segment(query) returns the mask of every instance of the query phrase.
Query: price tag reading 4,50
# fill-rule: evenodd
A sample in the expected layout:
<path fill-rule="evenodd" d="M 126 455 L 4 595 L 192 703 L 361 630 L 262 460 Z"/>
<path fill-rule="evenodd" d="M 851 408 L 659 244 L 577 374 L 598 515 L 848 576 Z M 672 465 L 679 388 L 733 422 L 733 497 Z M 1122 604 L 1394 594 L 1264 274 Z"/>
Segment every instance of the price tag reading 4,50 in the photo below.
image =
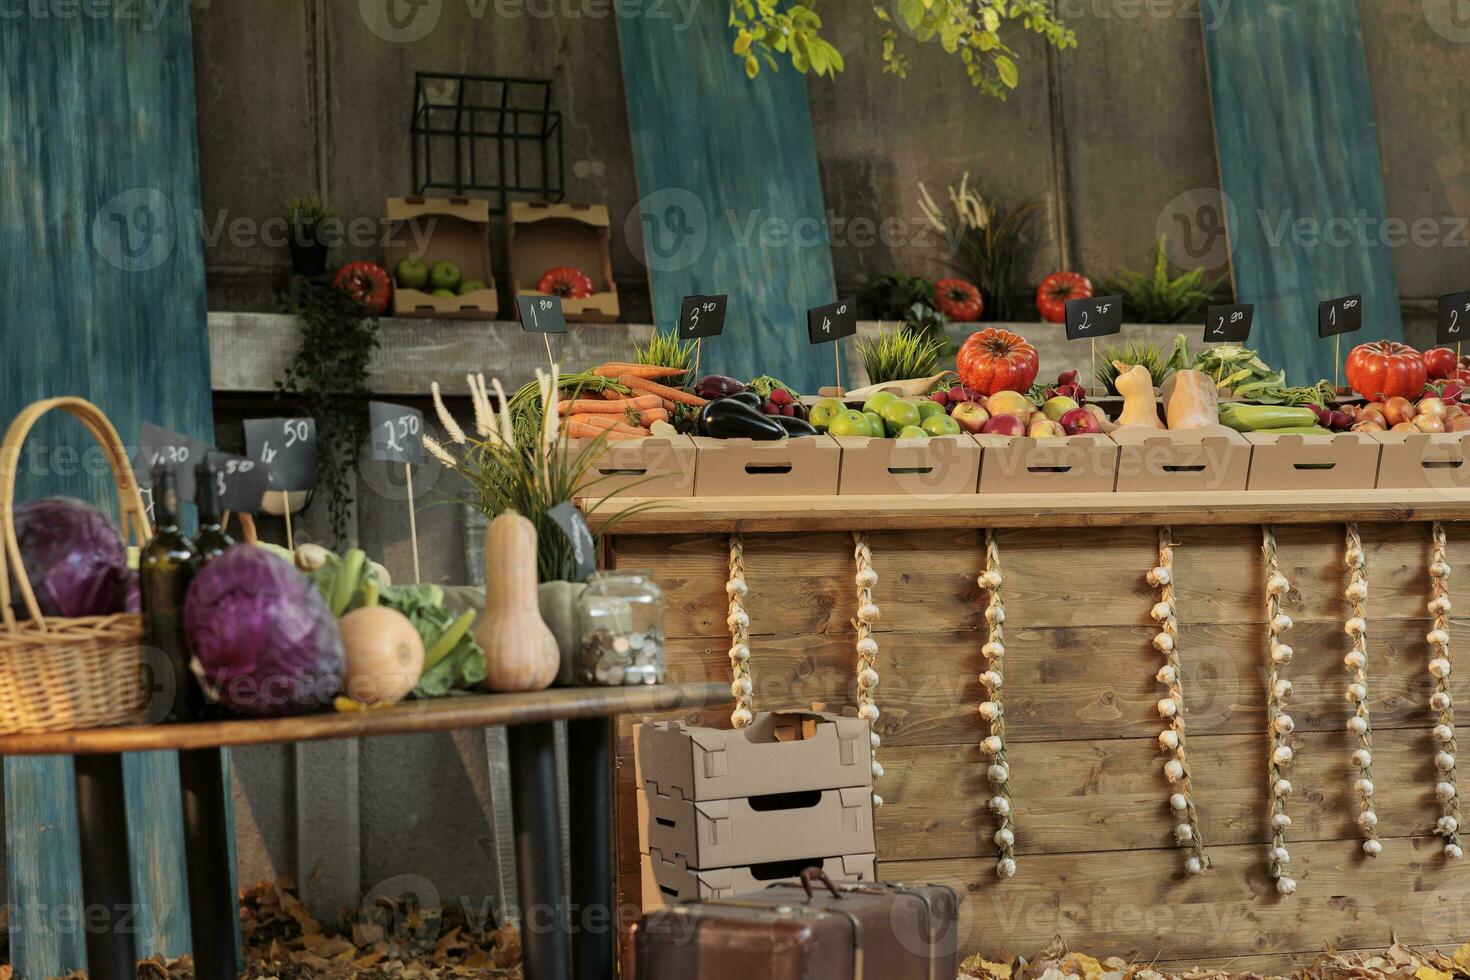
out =
<path fill-rule="evenodd" d="M 1347 296 L 1320 302 L 1318 309 L 1319 338 L 1329 337 L 1359 330 L 1362 322 L 1362 294 Z"/>
<path fill-rule="evenodd" d="M 216 491 L 221 511 L 254 514 L 259 509 L 264 494 L 268 488 L 268 475 L 265 468 L 251 459 L 220 452 L 209 452 L 208 457 L 215 469 Z"/>
<path fill-rule="evenodd" d="M 247 419 L 244 424 L 248 457 L 254 460 L 267 471 L 270 489 L 278 491 L 298 491 L 312 489 L 315 485 L 315 453 L 316 433 L 314 420 L 308 418 L 272 419 Z"/>
<path fill-rule="evenodd" d="M 534 295 L 517 297 L 517 305 L 524 332 L 565 334 L 567 329 L 561 298 L 557 296 Z"/>
<path fill-rule="evenodd" d="M 546 511 L 546 515 L 554 521 L 567 537 L 573 546 L 574 558 L 577 568 L 577 580 L 585 579 L 596 567 L 595 546 L 582 512 L 570 501 L 566 501 Z"/>
<path fill-rule="evenodd" d="M 1470 327 L 1470 292 L 1460 292 L 1439 297 L 1438 310 L 1437 339 L 1438 344 L 1460 344 L 1467 338 L 1467 327 Z"/>
<path fill-rule="evenodd" d="M 1244 344 L 1248 339 L 1253 321 L 1253 304 L 1224 304 L 1208 306 L 1204 338 L 1205 343 L 1216 343 Z"/>
<path fill-rule="evenodd" d="M 423 429 L 423 414 L 416 409 L 404 406 L 374 401 L 369 403 L 371 428 L 370 445 L 370 455 L 372 459 L 416 465 L 422 465 L 424 458 L 422 439 Z"/>
<path fill-rule="evenodd" d="M 851 299 L 813 308 L 808 311 L 808 323 L 809 339 L 812 344 L 822 344 L 854 335 L 857 331 L 856 303 Z"/>
<path fill-rule="evenodd" d="M 682 302 L 679 324 L 679 332 L 681 337 L 692 339 L 718 336 L 722 334 L 725 321 L 727 295 L 687 296 Z"/>
<path fill-rule="evenodd" d="M 1086 339 L 1116 334 L 1121 331 L 1123 312 L 1121 297 L 1114 295 L 1070 300 L 1066 302 L 1066 335 L 1069 340 Z"/>

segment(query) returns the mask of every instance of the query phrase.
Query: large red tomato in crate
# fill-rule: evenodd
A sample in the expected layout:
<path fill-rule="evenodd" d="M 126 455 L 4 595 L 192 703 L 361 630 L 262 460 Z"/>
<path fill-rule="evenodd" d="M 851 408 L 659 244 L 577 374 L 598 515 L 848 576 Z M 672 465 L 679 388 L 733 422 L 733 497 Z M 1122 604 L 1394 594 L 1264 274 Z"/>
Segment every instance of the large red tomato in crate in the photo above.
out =
<path fill-rule="evenodd" d="M 957 354 L 958 373 L 964 385 L 986 396 L 1005 389 L 1024 393 L 1031 387 L 1039 371 L 1039 360 L 1036 348 L 1019 335 L 999 328 L 988 328 L 971 335 Z"/>
<path fill-rule="evenodd" d="M 1353 349 L 1346 360 L 1345 373 L 1346 379 L 1354 391 L 1373 401 L 1382 401 L 1394 397 L 1417 398 L 1423 390 L 1428 375 L 1423 355 L 1407 345 L 1389 341 L 1380 341 L 1359 345 Z"/>
<path fill-rule="evenodd" d="M 572 299 L 580 299 L 590 297 L 594 292 L 594 283 L 586 273 L 574 267 L 556 267 L 545 272 L 537 282 L 537 291 Z"/>
<path fill-rule="evenodd" d="M 345 292 L 355 300 L 365 316 L 374 317 L 382 315 L 388 308 L 392 293 L 392 285 L 388 273 L 377 264 L 364 261 L 347 263 L 339 269 L 333 279 L 333 287 Z"/>
<path fill-rule="evenodd" d="M 1059 271 L 1046 276 L 1038 286 L 1036 301 L 1039 313 L 1045 322 L 1064 323 L 1066 319 L 1066 302 L 1075 299 L 1087 298 L 1094 295 L 1090 280 L 1078 273 L 1069 271 Z"/>

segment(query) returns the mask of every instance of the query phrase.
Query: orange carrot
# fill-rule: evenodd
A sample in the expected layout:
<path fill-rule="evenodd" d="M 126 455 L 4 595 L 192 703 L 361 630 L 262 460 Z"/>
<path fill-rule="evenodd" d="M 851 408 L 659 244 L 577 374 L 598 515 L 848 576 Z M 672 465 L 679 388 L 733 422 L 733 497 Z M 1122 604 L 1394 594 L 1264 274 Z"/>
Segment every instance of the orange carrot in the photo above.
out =
<path fill-rule="evenodd" d="M 663 408 L 654 408 L 632 413 L 628 416 L 644 426 L 648 426 L 655 422 L 668 422 L 671 414 Z"/>
<path fill-rule="evenodd" d="M 618 378 L 628 376 L 653 380 L 681 376 L 687 372 L 683 369 L 666 367 L 657 365 L 635 364 L 616 362 L 608 362 L 593 369 L 593 374 L 604 377 Z"/>
<path fill-rule="evenodd" d="M 604 429 L 580 422 L 568 422 L 567 429 L 568 436 L 573 439 L 595 439 L 603 436 L 609 441 L 615 441 L 641 438 L 648 433 L 635 433 Z"/>
<path fill-rule="evenodd" d="M 593 399 L 579 399 L 559 402 L 558 409 L 560 415 L 587 414 L 617 414 L 629 411 L 639 411 L 661 407 L 661 400 L 657 395 L 648 394 L 640 396 L 615 400 Z"/>
<path fill-rule="evenodd" d="M 626 432 L 642 435 L 649 435 L 649 429 L 632 425 L 624 420 L 624 416 L 589 414 L 570 415 L 567 422 L 591 426 L 595 428 Z"/>
<path fill-rule="evenodd" d="M 628 375 L 620 375 L 617 380 L 628 387 L 633 391 L 643 392 L 656 397 L 683 404 L 699 407 L 706 405 L 708 401 L 692 394 L 649 380 Z"/>

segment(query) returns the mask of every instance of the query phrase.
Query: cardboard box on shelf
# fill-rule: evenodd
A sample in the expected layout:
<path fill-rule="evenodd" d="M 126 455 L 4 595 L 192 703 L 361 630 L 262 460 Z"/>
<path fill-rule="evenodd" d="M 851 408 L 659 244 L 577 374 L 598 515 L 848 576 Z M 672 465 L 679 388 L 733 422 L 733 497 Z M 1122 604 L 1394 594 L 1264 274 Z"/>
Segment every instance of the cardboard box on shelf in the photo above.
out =
<path fill-rule="evenodd" d="M 680 901 L 725 898 L 761 890 L 774 883 L 797 883 L 802 871 L 809 867 L 819 867 L 834 882 L 873 882 L 875 878 L 875 855 L 871 853 L 764 863 L 722 869 L 700 870 L 692 868 L 681 858 L 668 859 L 656 850 L 642 856 L 642 906 L 647 911 Z"/>
<path fill-rule="evenodd" d="M 1244 433 L 1252 448 L 1248 490 L 1299 490 L 1372 489 L 1376 484 L 1382 444 L 1366 433 L 1342 432 L 1329 435 L 1272 434 L 1268 431 Z"/>
<path fill-rule="evenodd" d="M 508 254 L 511 296 L 548 295 L 537 290 L 538 281 L 549 270 L 560 267 L 573 267 L 586 274 L 593 282 L 593 295 L 581 298 L 562 297 L 562 306 L 567 321 L 614 321 L 620 316 L 620 305 L 612 274 L 609 239 L 610 217 L 606 205 L 538 202 L 512 202 L 507 212 L 506 247 Z"/>
<path fill-rule="evenodd" d="M 980 434 L 972 437 L 982 448 L 979 493 L 1112 493 L 1117 473 L 1118 445 L 1105 435 L 1084 435 L 1038 439 L 1029 437 Z"/>
<path fill-rule="evenodd" d="M 647 855 L 656 850 L 666 858 L 683 858 L 688 866 L 699 869 L 726 868 L 761 863 L 874 852 L 872 793 L 868 786 L 855 787 L 774 794 L 732 799 L 693 801 L 641 787 L 637 791 L 640 850 Z"/>
<path fill-rule="evenodd" d="M 670 437 L 656 436 L 606 442 L 588 468 L 584 497 L 602 498 L 614 493 L 628 497 L 688 497 L 694 494 L 697 453 L 692 438 L 681 434 Z M 568 442 L 568 450 L 574 458 L 588 446 L 590 441 L 574 440 Z"/>
<path fill-rule="evenodd" d="M 774 441 L 693 437 L 699 454 L 696 472 L 695 496 L 740 496 L 835 495 L 838 490 L 842 451 L 838 443 L 827 434 Z"/>
<path fill-rule="evenodd" d="M 1410 433 L 1389 431 L 1370 433 L 1381 445 L 1376 487 L 1398 489 L 1470 489 L 1470 433 Z"/>
<path fill-rule="evenodd" d="M 424 317 L 495 320 L 499 309 L 498 296 L 495 288 L 489 234 L 489 202 L 461 197 L 449 198 L 408 197 L 387 199 L 385 213 L 390 228 L 383 261 L 394 280 L 393 315 L 399 317 Z M 416 289 L 397 287 L 396 267 L 403 258 L 420 257 L 428 266 L 447 259 L 460 267 L 462 282 L 482 280 L 487 287 L 454 297 L 431 296 L 430 288 Z"/>
<path fill-rule="evenodd" d="M 746 729 L 730 730 L 694 727 L 677 720 L 643 724 L 634 727 L 636 784 L 663 795 L 698 801 L 872 785 L 872 755 L 869 722 L 855 717 L 824 712 L 795 710 L 758 713 Z"/>
<path fill-rule="evenodd" d="M 980 470 L 981 448 L 969 434 L 908 440 L 844 437 L 836 439 L 843 449 L 838 494 L 967 495 L 977 492 Z"/>
<path fill-rule="evenodd" d="M 1118 492 L 1213 492 L 1246 490 L 1250 467 L 1251 444 L 1238 432 L 1220 424 L 1199 429 L 1159 430 L 1145 426 L 1131 425 L 1117 428 L 1110 436 L 1119 446 L 1118 473 L 1115 487 Z"/>

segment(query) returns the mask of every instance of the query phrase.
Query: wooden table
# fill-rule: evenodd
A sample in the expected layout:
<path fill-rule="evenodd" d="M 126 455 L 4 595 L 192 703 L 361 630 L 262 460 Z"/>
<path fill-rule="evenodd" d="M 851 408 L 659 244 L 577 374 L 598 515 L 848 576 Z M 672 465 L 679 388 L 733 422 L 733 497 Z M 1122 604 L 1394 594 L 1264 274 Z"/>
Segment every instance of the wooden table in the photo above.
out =
<path fill-rule="evenodd" d="M 107 910 L 105 928 L 87 928 L 87 960 L 93 980 L 132 980 L 136 959 L 122 770 L 123 752 L 178 750 L 194 957 L 199 980 L 235 978 L 238 960 L 226 815 L 233 796 L 223 777 L 222 747 L 508 726 L 525 973 L 530 980 L 560 980 L 570 975 L 575 952 L 576 977 L 606 979 L 613 975 L 614 898 L 611 841 L 611 720 L 614 716 L 701 706 L 729 694 L 725 683 L 704 682 L 619 688 L 564 688 L 517 694 L 472 695 L 406 703 L 385 709 L 262 720 L 234 720 L 0 737 L 0 755 L 74 755 L 84 907 Z M 556 720 L 568 720 L 569 783 L 578 795 L 571 812 L 571 892 L 565 894 L 558 828 L 552 725 Z M 584 922 L 589 909 L 608 913 L 606 927 L 590 927 Z M 581 917 L 579 928 L 568 930 L 569 913 Z"/>

